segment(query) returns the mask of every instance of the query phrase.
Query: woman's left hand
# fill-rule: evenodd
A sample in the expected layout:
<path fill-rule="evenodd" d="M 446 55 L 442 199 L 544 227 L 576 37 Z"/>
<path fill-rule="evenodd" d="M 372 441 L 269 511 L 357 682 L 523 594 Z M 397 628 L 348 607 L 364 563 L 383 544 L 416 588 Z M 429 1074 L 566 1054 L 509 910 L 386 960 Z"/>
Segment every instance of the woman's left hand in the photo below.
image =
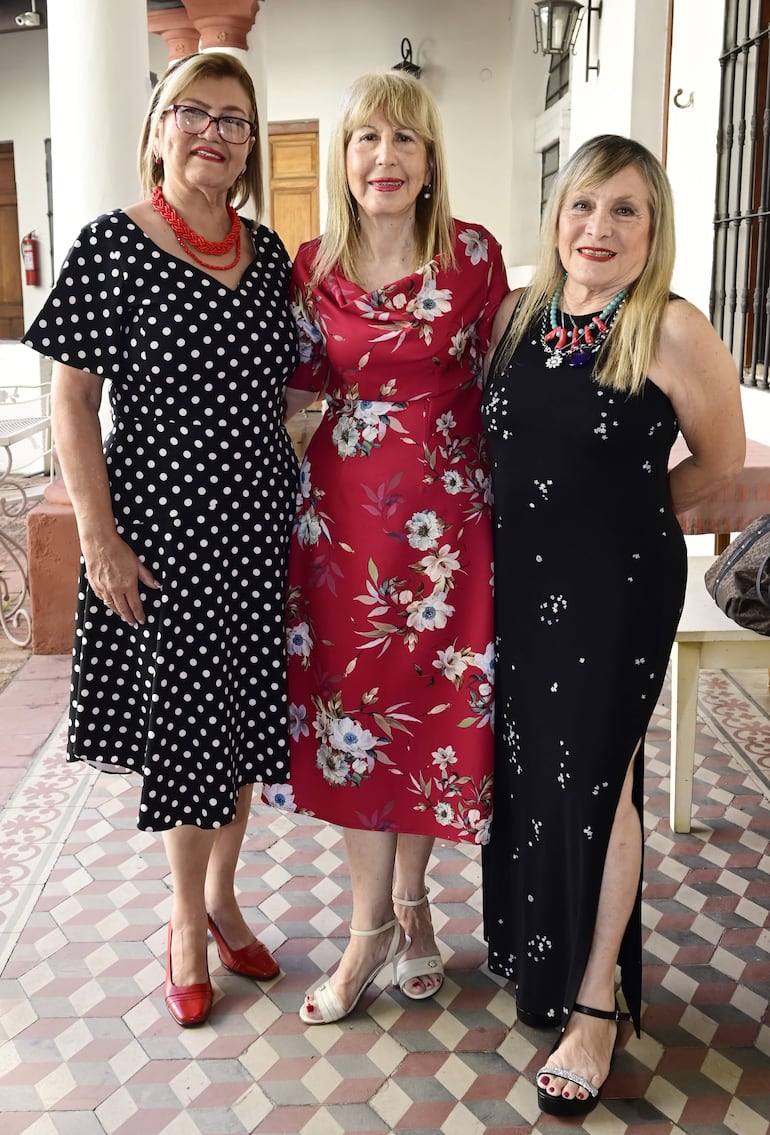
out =
<path fill-rule="evenodd" d="M 140 561 L 134 552 L 114 530 L 108 538 L 97 541 L 84 541 L 82 549 L 86 567 L 86 573 L 92 589 L 99 599 L 132 627 L 145 623 L 145 614 L 139 591 L 139 583 L 156 590 L 160 586 L 148 567 Z"/>

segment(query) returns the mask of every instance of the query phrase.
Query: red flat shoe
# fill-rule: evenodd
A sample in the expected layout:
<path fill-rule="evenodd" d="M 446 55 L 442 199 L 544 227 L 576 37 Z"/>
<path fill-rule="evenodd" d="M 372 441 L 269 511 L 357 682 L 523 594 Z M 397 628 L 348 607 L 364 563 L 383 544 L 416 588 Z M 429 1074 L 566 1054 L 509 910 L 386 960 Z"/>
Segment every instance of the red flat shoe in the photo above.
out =
<path fill-rule="evenodd" d="M 173 983 L 171 975 L 171 951 L 172 929 L 169 923 L 168 934 L 167 961 L 165 983 L 165 1004 L 170 1014 L 181 1027 L 192 1027 L 204 1024 L 209 1015 L 213 1001 L 213 994 L 210 980 L 186 986 L 178 986 Z"/>
<path fill-rule="evenodd" d="M 224 967 L 234 973 L 258 980 L 268 980 L 276 976 L 280 971 L 280 966 L 265 945 L 257 939 L 252 943 L 238 950 L 232 950 L 227 944 L 212 918 L 208 915 L 208 926 L 216 944 L 220 960 Z"/>

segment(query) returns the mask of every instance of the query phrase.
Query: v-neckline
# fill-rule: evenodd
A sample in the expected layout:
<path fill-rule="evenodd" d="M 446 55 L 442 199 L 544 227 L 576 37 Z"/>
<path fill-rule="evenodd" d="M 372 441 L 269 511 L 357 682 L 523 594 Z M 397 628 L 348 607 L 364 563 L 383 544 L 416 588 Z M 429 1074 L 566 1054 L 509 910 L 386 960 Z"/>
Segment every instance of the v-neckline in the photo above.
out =
<path fill-rule="evenodd" d="M 126 224 L 134 227 L 149 243 L 169 260 L 192 270 L 209 280 L 216 286 L 229 293 L 234 294 L 241 290 L 243 281 L 257 261 L 257 250 L 254 238 L 257 229 L 256 225 L 244 219 L 255 255 L 253 259 L 247 264 L 235 285 L 232 287 L 194 263 L 182 259 L 166 250 L 155 241 L 138 222 L 129 216 L 124 209 L 116 211 L 125 219 Z"/>

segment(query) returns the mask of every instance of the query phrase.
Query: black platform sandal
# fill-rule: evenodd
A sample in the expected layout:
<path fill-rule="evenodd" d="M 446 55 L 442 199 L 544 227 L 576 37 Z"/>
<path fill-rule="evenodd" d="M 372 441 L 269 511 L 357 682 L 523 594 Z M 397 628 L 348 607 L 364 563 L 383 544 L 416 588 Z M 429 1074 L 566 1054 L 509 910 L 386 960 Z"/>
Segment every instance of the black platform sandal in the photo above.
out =
<path fill-rule="evenodd" d="M 542 1111 L 548 1114 L 559 1116 L 577 1116 L 589 1113 L 597 1103 L 600 1097 L 601 1090 L 573 1072 L 547 1063 L 536 1074 L 537 1093 L 538 1103 Z M 543 1074 L 564 1079 L 581 1087 L 588 1093 L 586 1098 L 566 1098 L 561 1095 L 555 1096 L 549 1094 L 546 1087 L 540 1085 L 539 1080 Z M 573 1010 L 592 1017 L 618 1022 L 630 1020 L 630 1013 L 621 1012 L 616 1004 L 615 1009 L 611 1011 L 601 1010 L 575 1003 Z M 561 1035 L 551 1051 L 553 1054 L 561 1041 Z"/>

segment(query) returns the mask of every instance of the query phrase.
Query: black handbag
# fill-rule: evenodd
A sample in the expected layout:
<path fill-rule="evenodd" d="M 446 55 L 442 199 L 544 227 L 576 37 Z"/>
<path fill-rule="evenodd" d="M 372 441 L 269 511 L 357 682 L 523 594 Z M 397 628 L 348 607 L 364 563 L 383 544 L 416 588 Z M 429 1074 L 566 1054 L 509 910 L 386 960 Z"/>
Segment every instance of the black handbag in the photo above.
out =
<path fill-rule="evenodd" d="M 765 515 L 754 521 L 738 535 L 707 570 L 704 577 L 707 589 L 721 610 L 736 623 L 761 635 L 770 636 L 770 515 Z"/>

